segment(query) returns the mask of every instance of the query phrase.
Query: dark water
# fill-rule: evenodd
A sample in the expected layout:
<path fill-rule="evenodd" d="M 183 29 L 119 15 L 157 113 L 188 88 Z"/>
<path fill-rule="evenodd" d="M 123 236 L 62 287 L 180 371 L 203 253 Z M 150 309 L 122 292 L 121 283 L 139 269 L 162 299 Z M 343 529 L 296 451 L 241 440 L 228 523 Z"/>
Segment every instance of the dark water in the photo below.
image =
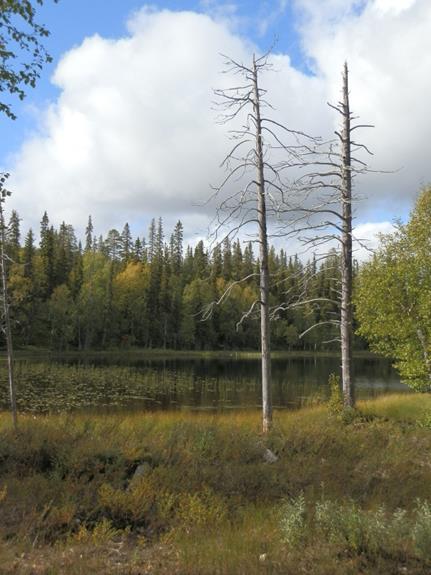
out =
<path fill-rule="evenodd" d="M 255 408 L 261 405 L 260 366 L 258 359 L 170 359 L 146 359 L 144 354 L 95 355 L 58 357 L 49 361 L 29 358 L 17 360 L 16 369 L 19 408 L 23 411 L 39 412 L 90 409 L 98 411 L 125 409 L 228 409 Z M 330 373 L 339 373 L 339 357 L 320 357 L 290 356 L 274 359 L 272 364 L 273 402 L 276 408 L 294 408 L 315 400 L 321 400 L 328 396 L 327 380 Z M 388 361 L 372 357 L 355 359 L 355 377 L 358 397 L 370 397 L 384 393 L 406 390 Z M 0 408 L 6 408 L 8 404 L 6 368 L 3 360 L 0 370 Z"/>

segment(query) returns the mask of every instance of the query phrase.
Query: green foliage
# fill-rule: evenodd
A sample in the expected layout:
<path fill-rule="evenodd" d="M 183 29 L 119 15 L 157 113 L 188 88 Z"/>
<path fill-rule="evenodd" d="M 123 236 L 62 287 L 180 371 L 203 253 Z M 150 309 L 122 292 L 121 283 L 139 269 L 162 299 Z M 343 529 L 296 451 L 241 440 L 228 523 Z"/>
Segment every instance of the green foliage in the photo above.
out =
<path fill-rule="evenodd" d="M 431 557 L 431 506 L 429 502 L 418 500 L 417 499 L 415 511 L 416 517 L 411 531 L 416 551 L 421 558 L 428 559 Z"/>
<path fill-rule="evenodd" d="M 429 223 L 431 218 L 431 187 L 422 192 L 411 215 L 410 221 L 405 225 L 399 224 L 395 233 L 381 237 L 381 247 L 371 262 L 365 264 L 360 270 L 355 300 L 357 314 L 360 324 L 358 333 L 369 341 L 372 350 L 385 356 L 395 358 L 395 367 L 399 370 L 402 380 L 417 391 L 427 391 L 431 389 L 431 253 L 429 249 L 431 234 Z"/>
<path fill-rule="evenodd" d="M 106 236 L 95 239 L 93 222 L 90 215 L 85 235 L 85 249 L 81 248 L 72 226 L 63 221 L 56 230 L 45 211 L 41 221 L 39 246 L 35 247 L 33 231 L 28 232 L 22 247 L 20 243 L 19 215 L 14 211 L 10 224 L 10 235 L 7 248 L 17 262 L 9 267 L 10 296 L 12 301 L 14 340 L 17 345 L 34 345 L 58 349 L 93 349 L 136 346 L 148 348 L 207 350 L 230 349 L 257 349 L 259 344 L 258 309 L 238 325 L 243 315 L 258 300 L 257 263 L 251 244 L 242 249 L 241 243 L 226 241 L 209 253 L 201 240 L 194 248 L 183 246 L 183 225 L 178 221 L 167 242 L 161 219 L 152 221 L 147 239 L 133 237 L 129 226 L 125 224 L 121 233 L 113 228 Z M 271 271 L 278 279 L 271 288 L 271 305 L 283 302 L 288 292 L 292 299 L 302 294 L 305 279 L 312 271 L 313 279 L 307 282 L 310 298 L 334 299 L 340 260 L 335 252 L 318 267 L 315 261 L 304 264 L 297 258 L 287 259 L 283 249 L 278 253 L 273 247 L 270 252 Z M 333 326 L 310 331 L 301 339 L 300 334 L 335 311 L 334 305 L 325 302 L 318 306 L 280 310 L 276 322 L 271 323 L 273 349 L 302 350 L 333 349 L 335 345 L 320 343 L 334 338 Z M 212 312 L 204 322 L 202 313 L 221 298 L 223 303 L 212 307 Z M 222 298 L 227 289 L 230 296 Z"/>
<path fill-rule="evenodd" d="M 431 429 L 431 412 L 427 412 L 418 422 L 418 424 L 419 426 L 427 429 Z"/>
<path fill-rule="evenodd" d="M 306 506 L 305 498 L 301 495 L 282 508 L 280 526 L 285 542 L 292 547 L 304 547 L 308 541 L 324 540 L 340 552 L 376 558 L 380 556 L 397 557 L 412 555 L 420 559 L 429 560 L 431 549 L 431 509 L 429 502 L 417 500 L 413 511 L 409 513 L 404 509 L 397 509 L 390 514 L 382 504 L 376 510 L 363 510 L 355 501 L 340 502 L 325 500 L 317 501 L 314 506 Z"/>
<path fill-rule="evenodd" d="M 316 530 L 321 532 L 330 542 L 351 552 L 360 554 L 364 552 L 370 555 L 376 555 L 380 553 L 395 553 L 400 550 L 400 546 L 404 546 L 406 538 L 409 534 L 410 524 L 405 510 L 397 510 L 392 514 L 387 514 L 382 506 L 373 511 L 365 511 L 352 501 L 342 504 L 330 501 L 316 502 L 314 522 Z"/>
<path fill-rule="evenodd" d="M 304 495 L 302 493 L 296 498 L 283 505 L 282 512 L 281 527 L 284 539 L 290 546 L 294 546 L 303 540 L 306 528 L 306 505 Z"/>
<path fill-rule="evenodd" d="M 41 40 L 49 35 L 48 29 L 37 23 L 35 3 L 42 5 L 44 0 L 36 0 L 32 3 L 28 0 L 0 0 L 0 56 L 1 60 L 0 71 L 0 92 L 19 97 L 21 101 L 25 96 L 27 86 L 34 87 L 40 75 L 43 64 L 51 62 L 53 58 L 46 52 Z M 0 101 L 0 111 L 6 114 L 10 119 L 16 119 L 11 106 L 7 101 Z M 21 55 L 25 56 L 21 63 Z"/>
<path fill-rule="evenodd" d="M 344 407 L 343 401 L 343 397 L 340 385 L 340 377 L 334 374 L 330 374 L 328 381 L 328 384 L 330 395 L 327 403 L 329 411 L 332 415 L 339 416 L 343 413 Z"/>

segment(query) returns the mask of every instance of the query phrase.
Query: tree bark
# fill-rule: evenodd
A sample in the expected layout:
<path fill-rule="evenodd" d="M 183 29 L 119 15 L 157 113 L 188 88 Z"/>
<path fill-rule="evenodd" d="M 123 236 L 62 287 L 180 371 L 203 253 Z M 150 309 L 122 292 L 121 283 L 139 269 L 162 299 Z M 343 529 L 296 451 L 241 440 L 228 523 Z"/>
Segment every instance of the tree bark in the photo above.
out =
<path fill-rule="evenodd" d="M 341 263 L 341 322 L 340 326 L 341 348 L 341 360 L 343 395 L 345 407 L 354 407 L 355 402 L 352 372 L 352 341 L 353 337 L 352 328 L 352 171 L 351 148 L 351 118 L 349 98 L 348 69 L 346 62 L 343 69 L 342 107 L 343 124 L 341 137 L 342 147 L 342 163 L 341 168 L 342 172 L 341 187 L 342 215 L 342 227 L 341 242 L 342 246 Z"/>
<path fill-rule="evenodd" d="M 256 126 L 256 148 L 257 188 L 260 258 L 260 309 L 261 331 L 261 356 L 262 378 L 262 400 L 263 432 L 267 433 L 272 425 L 271 367 L 270 340 L 269 295 L 268 239 L 267 231 L 266 203 L 262 135 L 262 129 L 260 109 L 260 100 L 258 82 L 258 75 L 255 56 L 253 58 L 253 70 L 254 110 Z"/>

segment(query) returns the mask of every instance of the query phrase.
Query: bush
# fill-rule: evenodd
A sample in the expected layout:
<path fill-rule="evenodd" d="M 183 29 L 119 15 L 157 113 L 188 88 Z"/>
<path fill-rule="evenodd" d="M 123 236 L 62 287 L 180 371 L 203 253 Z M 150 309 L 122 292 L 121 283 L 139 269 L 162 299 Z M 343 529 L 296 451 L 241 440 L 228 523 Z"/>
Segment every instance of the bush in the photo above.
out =
<path fill-rule="evenodd" d="M 343 398 L 340 385 L 340 377 L 332 373 L 333 374 L 329 374 L 328 383 L 330 394 L 327 405 L 329 410 L 330 414 L 335 416 L 339 416 L 343 413 L 344 407 Z"/>
<path fill-rule="evenodd" d="M 415 512 L 416 512 L 416 519 L 413 526 L 412 535 L 416 552 L 420 558 L 426 559 L 431 557 L 431 506 L 428 502 L 417 500 Z"/>
<path fill-rule="evenodd" d="M 431 556 L 431 506 L 428 502 L 418 500 L 414 511 L 409 515 L 406 510 L 398 509 L 390 514 L 382 505 L 374 510 L 363 510 L 353 501 L 341 503 L 330 501 L 319 501 L 306 512 L 307 507 L 303 494 L 284 506 L 280 525 L 284 540 L 292 548 L 300 548 L 305 546 L 307 538 L 317 541 L 327 541 L 341 552 L 346 552 L 353 556 L 365 555 L 370 558 L 410 556 L 427 561 Z"/>
<path fill-rule="evenodd" d="M 289 545 L 294 547 L 302 541 L 306 532 L 306 507 L 304 495 L 300 494 L 298 497 L 288 502 L 283 506 L 282 513 L 281 527 L 284 539 Z"/>

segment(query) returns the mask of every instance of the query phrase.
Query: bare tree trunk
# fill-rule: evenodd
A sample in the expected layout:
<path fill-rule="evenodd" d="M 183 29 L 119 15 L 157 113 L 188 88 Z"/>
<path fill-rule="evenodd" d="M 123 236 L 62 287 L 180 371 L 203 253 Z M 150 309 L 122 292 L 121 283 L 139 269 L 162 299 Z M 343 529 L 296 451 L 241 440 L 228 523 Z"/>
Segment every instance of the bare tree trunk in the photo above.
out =
<path fill-rule="evenodd" d="M 342 94 L 343 92 L 342 110 L 343 122 L 341 138 L 342 146 L 342 173 L 341 188 L 342 210 L 342 231 L 341 242 L 342 246 L 341 263 L 341 322 L 340 327 L 341 345 L 342 379 L 344 403 L 345 407 L 353 407 L 355 403 L 354 390 L 352 375 L 352 341 L 353 337 L 352 330 L 352 172 L 351 149 L 351 117 L 349 99 L 348 72 L 347 62 L 344 64 Z"/>
<path fill-rule="evenodd" d="M 7 352 L 8 374 L 11 409 L 14 429 L 17 431 L 17 416 L 16 395 L 13 364 L 13 345 L 11 329 L 10 315 L 7 284 L 6 262 L 5 243 L 5 226 L 3 208 L 3 204 L 5 191 L 1 190 L 2 196 L 0 199 L 0 260 L 2 291 L 2 297 L 4 330 L 6 341 Z"/>
<path fill-rule="evenodd" d="M 240 82 L 229 88 L 214 91 L 220 99 L 221 114 L 218 120 L 223 124 L 241 118 L 242 124 L 231 131 L 233 146 L 220 165 L 227 170 L 227 175 L 219 186 L 214 189 L 213 197 L 219 199 L 213 237 L 220 247 L 219 233 L 225 234 L 226 225 L 231 224 L 229 232 L 225 235 L 225 239 L 233 237 L 248 226 L 257 226 L 257 231 L 253 235 L 259 244 L 259 270 L 229 284 L 219 298 L 207 305 L 202 314 L 204 319 L 208 319 L 216 306 L 222 305 L 229 296 L 234 286 L 259 274 L 259 293 L 237 324 L 237 329 L 246 319 L 260 318 L 261 334 L 262 406 L 263 433 L 267 433 L 272 427 L 271 360 L 270 323 L 271 313 L 269 297 L 270 279 L 268 259 L 268 238 L 267 227 L 268 217 L 283 214 L 282 204 L 286 189 L 284 171 L 289 168 L 309 165 L 310 144 L 317 140 L 288 127 L 265 115 L 263 109 L 272 107 L 266 99 L 266 90 L 259 85 L 260 73 L 271 68 L 268 53 L 257 59 L 254 54 L 252 66 L 248 67 L 230 58 L 226 62 L 226 72 L 242 77 Z M 280 162 L 280 152 L 287 159 Z"/>
<path fill-rule="evenodd" d="M 256 126 L 256 157 L 257 179 L 258 209 L 260 258 L 260 307 L 262 386 L 263 433 L 267 433 L 270 429 L 272 424 L 271 370 L 270 337 L 269 296 L 268 244 L 265 189 L 264 166 L 262 138 L 262 131 L 258 82 L 258 76 L 255 57 L 253 57 L 253 66 L 254 109 Z"/>

